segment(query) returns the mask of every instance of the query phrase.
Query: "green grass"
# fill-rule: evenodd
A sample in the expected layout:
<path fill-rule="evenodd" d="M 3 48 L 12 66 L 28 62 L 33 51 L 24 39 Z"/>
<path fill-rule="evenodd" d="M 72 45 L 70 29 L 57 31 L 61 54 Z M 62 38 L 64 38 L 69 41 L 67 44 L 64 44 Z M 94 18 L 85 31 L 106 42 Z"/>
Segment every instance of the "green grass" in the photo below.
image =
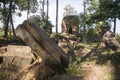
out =
<path fill-rule="evenodd" d="M 4 35 L 4 31 L 0 29 L 0 37 L 3 37 Z"/>
<path fill-rule="evenodd" d="M 9 80 L 9 75 L 8 75 L 5 73 L 0 73 L 0 80 Z"/>

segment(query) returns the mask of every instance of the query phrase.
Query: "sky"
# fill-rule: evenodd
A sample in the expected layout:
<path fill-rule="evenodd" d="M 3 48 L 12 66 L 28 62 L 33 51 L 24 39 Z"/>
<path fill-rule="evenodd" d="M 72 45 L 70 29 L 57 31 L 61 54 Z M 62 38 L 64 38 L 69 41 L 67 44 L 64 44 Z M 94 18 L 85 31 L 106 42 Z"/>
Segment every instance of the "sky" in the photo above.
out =
<path fill-rule="evenodd" d="M 64 9 L 66 5 L 70 4 L 77 12 L 78 15 L 79 13 L 83 12 L 83 0 L 58 0 L 59 2 L 59 9 L 58 13 L 59 11 L 58 16 L 59 16 L 58 19 L 58 29 L 60 33 L 61 31 L 61 25 L 63 17 Z M 56 0 L 49 0 L 49 19 L 54 26 L 52 30 L 54 33 L 56 30 L 55 31 L 56 27 L 55 29 L 56 21 Z M 19 17 L 15 16 L 14 19 L 14 24 L 16 28 L 19 24 L 20 24 L 25 20 L 27 19 L 27 12 L 23 11 L 25 12 L 22 12 L 22 17 Z M 116 24 L 117 27 L 116 32 L 119 33 L 120 33 L 120 20 L 118 21 L 117 19 L 117 26 Z M 40 13 L 35 13 L 37 14 L 31 14 L 28 16 L 36 15 Z M 46 10 L 46 6 L 45 4 L 45 8 Z"/>
<path fill-rule="evenodd" d="M 79 12 L 83 12 L 83 8 L 82 4 L 83 4 L 82 0 L 57 0 L 59 1 L 59 5 L 58 8 L 59 6 L 58 15 L 58 32 L 61 32 L 61 27 L 63 16 L 65 5 L 66 7 L 69 3 L 71 6 L 72 7 L 77 11 L 77 14 L 81 13 Z M 56 30 L 56 26 L 55 28 L 56 24 L 56 0 L 49 0 L 49 19 L 54 26 L 52 30 L 54 33 Z M 22 23 L 23 21 L 27 19 L 27 15 L 26 17 L 27 13 L 28 12 L 23 11 L 25 12 L 22 12 L 22 17 L 19 17 L 15 16 L 15 24 L 14 22 L 15 27 Z M 39 13 L 35 13 L 37 14 L 31 14 L 28 16 L 37 15 L 38 14 L 39 16 Z M 45 4 L 45 11 L 46 13 L 46 9 L 47 9 Z"/>
<path fill-rule="evenodd" d="M 63 0 L 65 1 L 61 0 L 57 0 L 59 1 L 59 9 L 58 13 L 59 11 L 58 16 L 58 28 L 60 33 L 61 31 L 61 25 L 63 17 L 63 13 L 66 11 L 64 11 L 65 5 L 66 7 L 69 3 L 72 7 L 75 7 L 73 8 L 77 11 L 78 15 L 79 13 L 84 11 L 83 10 L 82 4 L 83 4 L 82 0 Z M 49 18 L 53 24 L 54 26 L 56 22 L 55 23 L 56 19 L 56 0 L 49 0 L 50 3 L 49 6 L 50 4 L 49 9 L 50 7 L 49 12 L 50 10 L 49 15 L 50 17 Z M 55 26 L 53 29 L 53 32 L 55 32 Z"/>
<path fill-rule="evenodd" d="M 59 17 L 57 18 L 59 18 L 58 21 L 59 32 L 61 32 L 61 25 L 63 17 L 64 10 L 65 6 L 69 4 L 73 7 L 74 7 L 74 8 L 77 12 L 78 15 L 79 13 L 83 12 L 84 8 L 83 7 L 83 0 L 58 0 L 59 2 L 59 12 L 58 10 L 59 14 L 58 12 Z M 50 5 L 49 8 L 49 19 L 52 23 L 54 26 L 56 26 L 55 25 L 56 21 L 55 23 L 56 19 L 56 0 L 48 0 L 50 1 L 49 4 Z M 116 32 L 119 33 L 120 33 L 120 20 L 117 20 L 116 28 L 117 26 Z M 55 32 L 55 27 L 53 29 L 53 32 Z M 112 28 L 110 29 L 113 29 L 113 25 L 114 26 L 112 22 Z"/>

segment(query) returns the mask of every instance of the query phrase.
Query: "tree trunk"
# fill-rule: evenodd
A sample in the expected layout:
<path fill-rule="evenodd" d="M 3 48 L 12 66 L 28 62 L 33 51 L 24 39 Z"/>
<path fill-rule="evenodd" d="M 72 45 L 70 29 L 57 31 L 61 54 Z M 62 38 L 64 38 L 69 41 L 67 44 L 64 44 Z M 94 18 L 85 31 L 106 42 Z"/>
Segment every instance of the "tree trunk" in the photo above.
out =
<path fill-rule="evenodd" d="M 10 21 L 12 28 L 13 35 L 16 37 L 14 26 L 13 22 L 12 13 L 10 16 Z"/>
<path fill-rule="evenodd" d="M 6 17 L 5 12 L 6 14 L 6 7 L 4 3 L 3 5 L 3 9 L 2 13 L 3 19 L 3 26 L 4 32 L 4 36 L 5 38 L 5 34 L 6 24 Z"/>
<path fill-rule="evenodd" d="M 114 18 L 114 25 L 113 32 L 116 33 L 116 18 Z"/>
<path fill-rule="evenodd" d="M 84 20 L 83 25 L 84 23 L 83 28 L 83 42 L 86 43 L 86 0 L 84 0 Z"/>
<path fill-rule="evenodd" d="M 58 0 L 56 0 L 56 35 L 57 41 L 56 41 L 58 44 L 58 38 L 59 40 L 58 33 Z"/>
<path fill-rule="evenodd" d="M 48 18 L 49 8 L 49 0 L 47 0 L 47 20 L 48 22 Z"/>
<path fill-rule="evenodd" d="M 27 20 L 29 16 L 29 15 L 30 3 L 30 2 L 31 1 L 27 0 L 27 4 L 28 8 L 27 9 Z"/>
<path fill-rule="evenodd" d="M 45 0 L 43 0 L 42 7 L 43 7 L 42 16 L 43 22 L 44 20 L 44 15 L 45 17 L 44 12 L 44 6 Z"/>
<path fill-rule="evenodd" d="M 9 0 L 9 11 L 7 17 L 6 26 L 5 27 L 4 38 L 7 39 L 8 35 L 8 30 L 10 18 L 11 13 L 12 9 L 12 4 L 13 0 Z"/>

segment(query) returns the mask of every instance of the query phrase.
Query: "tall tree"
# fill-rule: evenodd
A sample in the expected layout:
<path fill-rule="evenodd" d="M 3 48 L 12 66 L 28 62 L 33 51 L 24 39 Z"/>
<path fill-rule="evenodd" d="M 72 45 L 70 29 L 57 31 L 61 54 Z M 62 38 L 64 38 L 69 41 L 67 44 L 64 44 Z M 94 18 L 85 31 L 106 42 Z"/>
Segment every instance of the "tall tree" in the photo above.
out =
<path fill-rule="evenodd" d="M 15 5 L 19 8 L 16 9 L 22 11 L 27 10 L 27 13 L 31 13 L 29 12 L 34 13 L 36 12 L 39 5 L 38 4 L 38 0 L 14 0 Z"/>
<path fill-rule="evenodd" d="M 58 8 L 59 10 L 58 4 L 58 0 L 56 0 L 56 33 L 57 41 L 57 43 L 59 38 L 58 37 Z"/>
<path fill-rule="evenodd" d="M 48 18 L 49 10 L 49 0 L 47 0 L 47 20 L 48 22 Z"/>
<path fill-rule="evenodd" d="M 87 15 L 86 8 L 86 0 L 83 1 L 84 3 L 83 7 L 84 5 L 84 15 L 83 28 L 83 42 L 86 43 L 86 13 Z"/>
<path fill-rule="evenodd" d="M 9 25 L 10 17 L 12 13 L 12 4 L 13 0 L 9 0 L 9 11 L 8 12 L 6 24 L 4 34 L 4 38 L 7 39 L 8 35 L 8 29 Z"/>
<path fill-rule="evenodd" d="M 43 7 L 42 11 L 43 9 L 42 14 L 42 18 L 44 22 L 44 16 L 45 16 L 44 12 L 44 8 L 45 0 L 43 0 L 42 7 Z"/>
<path fill-rule="evenodd" d="M 120 0 L 116 0 L 113 2 L 114 8 L 113 12 L 114 14 L 114 19 L 113 17 L 114 21 L 114 25 L 113 32 L 116 33 L 116 22 L 117 20 L 115 19 L 119 18 L 120 20 L 120 13 L 119 15 L 120 11 Z M 114 13 L 114 11 L 115 11 L 115 12 Z"/>
<path fill-rule="evenodd" d="M 5 31 L 6 21 L 7 10 L 5 4 L 6 3 L 3 3 L 3 9 L 1 10 L 2 12 L 2 18 L 3 24 L 3 28 Z"/>
<path fill-rule="evenodd" d="M 120 11 L 120 0 L 91 0 L 91 4 L 89 8 L 89 12 L 92 6 L 92 13 L 90 13 L 91 17 L 89 21 L 92 22 L 97 23 L 95 22 L 103 21 L 104 22 L 109 21 L 113 21 L 114 23 L 113 33 L 114 32 L 116 31 L 116 19 L 120 19 L 120 13 L 119 15 Z M 97 3 L 97 5 L 93 6 L 95 3 Z M 94 1 L 94 4 L 93 3 Z"/>
<path fill-rule="evenodd" d="M 12 12 L 10 16 L 10 21 L 12 28 L 13 35 L 16 37 L 16 35 L 13 22 Z"/>
<path fill-rule="evenodd" d="M 8 28 L 9 30 L 8 26 L 9 28 L 9 22 L 12 26 L 12 30 L 14 35 L 15 35 L 13 21 L 12 16 L 14 12 L 15 14 L 16 10 L 24 11 L 22 10 L 27 10 L 28 8 L 28 11 L 35 12 L 37 9 L 37 0 L 0 0 L 0 2 L 4 3 L 3 4 L 3 7 L 1 7 L 2 9 L 1 10 L 2 12 L 2 16 L 4 17 L 2 17 L 4 29 L 4 37 L 7 38 L 8 34 Z M 5 6 L 8 5 L 9 5 L 9 7 Z M 27 3 L 28 1 L 29 5 Z M 29 6 L 30 5 L 32 6 Z"/>
<path fill-rule="evenodd" d="M 27 0 L 27 7 L 28 5 L 27 14 L 27 20 L 29 16 L 28 17 L 29 13 L 30 5 L 30 0 Z"/>

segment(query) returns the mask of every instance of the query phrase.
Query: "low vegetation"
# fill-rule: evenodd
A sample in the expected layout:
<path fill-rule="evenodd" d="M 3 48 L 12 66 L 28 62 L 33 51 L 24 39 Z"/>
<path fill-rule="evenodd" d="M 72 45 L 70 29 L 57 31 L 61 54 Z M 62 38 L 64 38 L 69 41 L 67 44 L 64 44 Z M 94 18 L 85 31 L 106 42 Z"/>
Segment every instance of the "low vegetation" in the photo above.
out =
<path fill-rule="evenodd" d="M 89 43 L 90 44 L 85 44 L 81 43 L 81 45 L 76 47 L 79 47 L 79 49 L 73 49 L 77 52 L 77 56 L 76 54 L 74 60 L 73 57 L 69 57 L 69 63 L 68 68 L 65 69 L 65 72 L 57 71 L 55 72 L 59 75 L 65 75 L 80 76 L 85 77 L 83 76 L 91 77 L 89 76 L 95 77 L 100 79 L 98 80 L 106 80 L 106 78 L 108 78 L 107 80 L 111 79 L 115 79 L 119 80 L 120 78 L 119 79 L 120 73 L 119 75 L 120 69 L 119 71 L 120 67 L 119 68 L 120 60 L 120 50 L 114 51 L 113 51 L 110 49 L 108 49 L 104 47 L 99 46 L 95 51 L 95 48 L 99 42 L 92 43 L 94 42 L 91 39 Z M 21 45 L 25 44 L 17 37 L 9 36 L 8 40 L 9 42 L 9 44 L 23 44 Z M 3 80 L 8 80 L 10 77 L 10 75 L 2 72 L 0 72 L 0 80 L 2 79 Z M 89 74 L 89 70 L 91 70 L 91 73 L 95 74 L 101 70 L 95 71 L 97 70 L 94 70 L 98 68 L 98 69 L 102 69 L 101 71 L 104 71 L 100 73 L 96 75 L 93 75 Z M 68 46 L 74 47 L 74 45 L 70 43 L 68 43 Z M 117 39 L 120 43 L 120 37 L 118 34 L 117 37 Z M 52 74 L 49 73 L 48 76 L 48 78 L 51 78 Z M 4 44 L 5 42 L 3 43 L 1 39 L 0 41 L 0 45 Z M 3 37 L 3 33 L 0 34 L 2 40 Z M 82 51 L 87 51 L 82 53 L 80 50 L 82 49 Z M 108 67 L 109 69 L 110 70 L 106 70 Z M 102 74 L 107 74 L 103 76 Z M 55 36 L 54 37 L 52 36 L 54 40 Z M 106 71 L 105 73 L 104 70 Z M 103 77 L 98 77 L 101 76 Z M 67 54 L 69 54 L 68 52 Z M 77 50 L 79 51 L 76 51 Z"/>

